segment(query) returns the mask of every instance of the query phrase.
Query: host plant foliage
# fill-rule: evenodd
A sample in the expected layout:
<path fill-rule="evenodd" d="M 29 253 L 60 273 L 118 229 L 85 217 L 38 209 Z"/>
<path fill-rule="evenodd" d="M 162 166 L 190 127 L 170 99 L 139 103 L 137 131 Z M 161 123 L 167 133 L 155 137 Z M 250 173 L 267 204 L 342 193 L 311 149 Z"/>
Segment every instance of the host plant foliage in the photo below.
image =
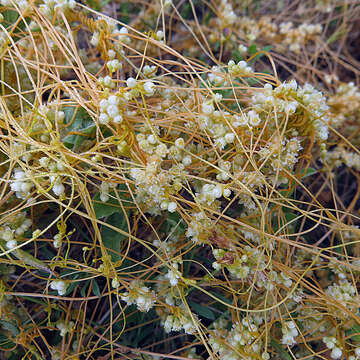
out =
<path fill-rule="evenodd" d="M 346 52 L 334 55 L 332 45 L 343 45 L 358 7 L 350 2 L 332 1 L 306 1 L 293 8 L 293 19 L 289 19 L 290 3 L 251 1 L 188 2 L 154 1 L 150 3 L 59 0 L 29 1 L 0 0 L 1 81 L 0 122 L 1 219 L 0 223 L 1 275 L 0 347 L 7 358 L 52 359 L 252 359 L 360 359 L 359 277 L 360 273 L 359 223 L 360 119 L 360 91 L 356 84 L 359 73 L 351 58 L 343 65 Z M 316 8 L 313 23 L 305 22 L 311 8 Z M 332 69 L 341 63 L 344 80 Z M 349 23 L 339 26 L 338 17 Z"/>

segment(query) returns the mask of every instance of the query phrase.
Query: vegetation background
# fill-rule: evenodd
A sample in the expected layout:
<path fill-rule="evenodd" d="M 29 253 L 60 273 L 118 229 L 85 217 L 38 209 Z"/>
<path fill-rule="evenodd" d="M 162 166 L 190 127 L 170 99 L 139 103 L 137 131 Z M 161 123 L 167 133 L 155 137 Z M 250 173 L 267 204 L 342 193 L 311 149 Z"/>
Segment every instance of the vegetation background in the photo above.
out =
<path fill-rule="evenodd" d="M 360 228 L 360 89 L 360 4 L 358 0 L 265 1 L 261 0 L 156 0 L 148 1 L 0 0 L 0 359 L 260 359 L 360 359 Z"/>

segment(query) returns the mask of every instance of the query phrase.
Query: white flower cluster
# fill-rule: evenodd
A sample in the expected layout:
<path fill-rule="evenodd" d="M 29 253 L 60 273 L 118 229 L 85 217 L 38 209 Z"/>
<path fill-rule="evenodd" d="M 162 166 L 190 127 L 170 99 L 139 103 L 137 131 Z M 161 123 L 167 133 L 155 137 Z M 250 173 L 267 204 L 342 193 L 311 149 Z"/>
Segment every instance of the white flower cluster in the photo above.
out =
<path fill-rule="evenodd" d="M 99 77 L 98 79 L 98 83 L 104 87 L 104 88 L 113 89 L 116 87 L 115 83 L 111 76 L 107 75 L 104 77 Z"/>
<path fill-rule="evenodd" d="M 50 164 L 49 169 L 50 167 L 50 171 L 56 173 L 50 176 L 50 181 L 52 185 L 52 190 L 55 195 L 61 197 L 65 192 L 65 187 L 62 182 L 62 176 L 58 173 L 64 171 L 65 167 L 64 166 L 61 162 L 57 162 L 57 163 Z"/>
<path fill-rule="evenodd" d="M 240 76 L 250 76 L 254 73 L 253 69 L 249 66 L 247 65 L 246 61 L 243 60 L 239 61 L 236 65 L 235 61 L 231 60 L 228 63 L 228 68 L 229 74 L 230 74 L 235 77 Z"/>
<path fill-rule="evenodd" d="M 252 104 L 258 114 L 261 114 L 265 115 L 268 111 L 272 111 L 275 109 L 278 117 L 285 117 L 291 115 L 295 118 L 297 110 L 302 111 L 306 109 L 309 117 L 308 122 L 314 127 L 317 138 L 322 141 L 327 140 L 328 136 L 328 127 L 329 119 L 327 115 L 328 107 L 325 96 L 319 91 L 309 84 L 305 84 L 302 88 L 298 85 L 294 79 L 289 82 L 285 82 L 273 89 L 270 84 L 266 84 L 262 93 L 256 93 L 252 98 Z"/>
<path fill-rule="evenodd" d="M 162 158 L 165 158 L 169 152 L 169 149 L 168 149 L 166 144 L 162 142 L 161 141 L 158 135 L 154 130 L 153 132 L 149 132 L 141 133 L 137 134 L 136 138 L 138 142 L 140 148 L 148 154 L 151 155 L 156 155 Z"/>
<path fill-rule="evenodd" d="M 219 66 L 213 66 L 208 74 L 208 79 L 211 85 L 216 86 L 224 85 L 226 84 L 225 77 L 225 73 L 223 68 Z"/>
<path fill-rule="evenodd" d="M 2 6 L 13 7 L 14 7 L 14 3 L 16 8 L 17 8 L 22 12 L 24 12 L 29 6 L 29 4 L 27 0 L 20 0 L 16 1 L 6 0 L 1 0 L 0 3 Z"/>
<path fill-rule="evenodd" d="M 342 147 L 337 146 L 333 149 L 328 151 L 325 153 L 324 160 L 326 163 L 333 164 L 337 167 L 339 167 L 343 164 L 344 164 L 349 167 L 353 168 L 358 171 L 360 171 L 360 155 L 357 153 L 352 152 L 348 151 Z"/>
<path fill-rule="evenodd" d="M 76 5 L 76 1 L 74 0 L 44 0 L 44 3 L 40 5 L 39 9 L 41 13 L 45 15 L 46 17 L 51 18 L 55 10 L 60 9 L 64 12 L 68 10 L 72 10 L 74 9 Z"/>
<path fill-rule="evenodd" d="M 190 238 L 196 243 L 200 243 L 204 241 L 208 238 L 209 234 L 209 229 L 211 229 L 212 222 L 211 221 L 206 215 L 204 212 L 198 212 L 192 214 L 191 219 L 192 219 L 188 227 L 186 234 L 186 236 Z"/>
<path fill-rule="evenodd" d="M 116 71 L 121 69 L 122 67 L 122 63 L 117 59 L 110 59 L 106 64 L 107 68 L 109 69 L 110 73 L 116 72 Z"/>
<path fill-rule="evenodd" d="M 61 233 L 57 233 L 56 235 L 55 233 L 53 240 L 54 238 L 53 246 L 58 249 L 61 247 L 62 243 L 62 237 Z"/>
<path fill-rule="evenodd" d="M 246 254 L 242 255 L 240 258 L 236 257 L 236 253 L 231 252 L 221 249 L 214 249 L 213 254 L 216 260 L 212 265 L 215 270 L 220 270 L 223 264 L 228 269 L 230 273 L 234 278 L 243 279 L 247 278 L 250 272 L 250 267 L 247 265 L 248 257 Z"/>
<path fill-rule="evenodd" d="M 176 211 L 177 205 L 175 201 L 170 200 L 169 196 L 182 189 L 182 180 L 178 175 L 183 168 L 179 165 L 175 165 L 168 170 L 161 169 L 160 160 L 156 160 L 147 164 L 144 170 L 137 168 L 131 168 L 130 173 L 131 177 L 135 180 L 137 197 L 137 200 L 146 204 L 154 211 L 157 211 L 158 209 L 165 210 L 172 212 Z"/>
<path fill-rule="evenodd" d="M 25 212 L 21 212 L 11 217 L 1 226 L 0 231 L 0 238 L 6 242 L 6 246 L 8 249 L 12 249 L 16 247 L 18 243 L 19 237 L 21 237 L 26 231 L 30 229 L 32 223 L 31 219 L 27 218 Z"/>
<path fill-rule="evenodd" d="M 184 138 L 180 137 L 175 140 L 174 145 L 170 146 L 168 150 L 168 158 L 176 160 L 177 162 L 181 162 L 184 166 L 190 166 L 192 163 L 192 159 L 191 155 L 189 155 L 184 151 L 185 147 L 185 145 Z M 190 152 L 190 149 L 186 149 Z"/>
<path fill-rule="evenodd" d="M 238 117 L 231 116 L 231 114 L 225 111 L 215 110 L 214 101 L 210 100 L 211 101 L 204 102 L 201 107 L 202 114 L 199 115 L 197 119 L 201 130 L 205 131 L 212 137 L 215 146 L 218 146 L 221 150 L 228 144 L 232 144 L 235 140 L 235 135 L 233 131 L 227 124 L 225 118 L 231 123 L 236 123 Z"/>
<path fill-rule="evenodd" d="M 62 320 L 58 320 L 60 321 L 57 321 L 56 326 L 60 331 L 60 335 L 61 337 L 65 337 L 66 334 L 72 332 L 74 328 L 74 324 L 75 325 L 73 321 L 66 323 Z"/>
<path fill-rule="evenodd" d="M 237 16 L 233 10 L 232 4 L 226 0 L 221 0 L 219 12 L 219 17 L 216 19 L 222 29 L 228 27 L 226 26 L 232 25 L 236 22 L 237 18 Z"/>
<path fill-rule="evenodd" d="M 122 123 L 123 119 L 122 113 L 120 105 L 120 101 L 119 97 L 113 94 L 111 94 L 105 100 L 105 98 L 101 100 L 99 106 L 100 106 L 100 110 L 99 121 L 101 124 L 107 124 L 111 121 L 116 124 L 118 124 Z"/>
<path fill-rule="evenodd" d="M 238 50 L 241 56 L 242 54 L 242 56 L 245 55 L 248 51 L 248 47 L 242 44 L 239 44 L 238 46 Z"/>
<path fill-rule="evenodd" d="M 155 76 L 156 70 L 156 66 L 154 65 L 145 65 L 142 70 L 143 73 L 145 77 L 150 78 L 154 76 Z"/>
<path fill-rule="evenodd" d="M 129 36 L 128 35 L 128 29 L 125 27 L 121 27 L 119 30 L 117 27 L 117 22 L 113 19 L 106 17 L 108 18 L 99 17 L 98 20 L 103 20 L 107 23 L 109 31 L 111 32 L 112 37 L 116 39 L 117 40 L 114 44 L 115 49 L 121 53 L 123 52 L 123 45 L 121 44 L 129 44 L 131 40 Z M 100 39 L 100 32 L 96 30 L 93 34 L 90 40 L 90 42 L 93 46 L 97 47 L 99 45 Z"/>
<path fill-rule="evenodd" d="M 324 336 L 323 341 L 327 347 L 327 348 L 331 350 L 331 354 L 330 355 L 332 359 L 340 359 L 342 356 L 342 351 L 336 338 L 334 337 L 325 337 Z"/>
<path fill-rule="evenodd" d="M 219 270 L 223 265 L 227 269 L 233 278 L 245 280 L 247 278 L 251 275 L 262 274 L 262 277 L 256 276 L 257 280 L 256 285 L 261 288 L 268 288 L 272 285 L 269 278 L 265 278 L 263 272 L 266 267 L 266 259 L 263 253 L 260 249 L 250 247 L 245 245 L 243 254 L 240 255 L 232 251 L 228 251 L 223 249 L 214 249 L 213 254 L 216 260 L 212 265 L 214 269 Z"/>
<path fill-rule="evenodd" d="M 333 299 L 334 299 L 339 302 L 343 306 L 346 308 L 349 308 L 349 302 L 355 302 L 359 300 L 355 295 L 356 295 L 356 290 L 354 286 L 347 280 L 340 280 L 339 282 L 329 286 L 326 290 L 326 294 L 327 294 Z M 343 313 L 344 316 L 347 316 L 346 313 Z"/>
<path fill-rule="evenodd" d="M 261 359 L 266 360 L 270 360 L 270 355 L 265 351 L 263 349 L 262 341 L 259 341 L 259 326 L 263 321 L 254 317 L 253 319 L 249 317 L 250 318 L 243 318 L 241 323 L 235 323 L 230 331 L 225 330 L 226 324 L 225 320 L 219 320 L 214 323 L 215 331 L 210 336 L 209 343 L 212 347 L 213 351 L 219 354 L 219 358 L 223 360 L 237 360 L 241 358 L 249 360 Z"/>
<path fill-rule="evenodd" d="M 202 187 L 201 192 L 195 194 L 197 199 L 199 203 L 204 204 L 208 206 L 211 206 L 215 201 L 215 200 L 220 198 L 223 196 L 228 198 L 231 194 L 231 190 L 225 187 L 220 184 L 204 184 Z"/>
<path fill-rule="evenodd" d="M 60 296 L 65 295 L 67 287 L 67 285 L 65 281 L 61 280 L 55 280 L 50 283 L 50 288 L 57 291 Z"/>
<path fill-rule="evenodd" d="M 136 304 L 139 311 L 144 312 L 148 312 L 154 305 L 156 300 L 156 296 L 154 291 L 145 286 L 141 281 L 134 280 L 130 283 L 129 288 L 129 292 L 126 292 L 121 295 L 121 299 L 129 305 Z"/>
<path fill-rule="evenodd" d="M 263 160 L 271 160 L 270 164 L 273 170 L 277 171 L 277 169 L 292 169 L 298 160 L 298 156 L 302 148 L 300 141 L 296 136 L 290 139 L 286 139 L 282 140 L 277 137 L 275 137 L 273 141 L 269 141 L 266 146 L 260 149 L 259 152 L 260 158 Z"/>
<path fill-rule="evenodd" d="M 109 200 L 109 196 L 110 184 L 107 182 L 103 181 L 100 185 L 99 191 L 100 193 L 100 200 L 105 203 Z"/>
<path fill-rule="evenodd" d="M 348 119 L 356 122 L 357 114 L 360 109 L 360 89 L 352 82 L 347 83 L 341 83 L 337 88 L 335 94 L 329 97 L 328 102 L 332 115 L 331 119 L 333 126 L 339 127 Z"/>
<path fill-rule="evenodd" d="M 33 187 L 33 183 L 27 174 L 21 169 L 18 168 L 14 170 L 14 171 L 12 179 L 13 179 L 10 185 L 12 191 L 15 191 L 16 195 L 16 197 L 22 199 L 26 199 L 30 194 Z"/>
<path fill-rule="evenodd" d="M 304 23 L 295 29 L 292 22 L 287 22 L 285 23 L 281 23 L 279 28 L 280 32 L 284 37 L 283 43 L 289 47 L 289 50 L 298 53 L 301 49 L 310 39 L 314 39 L 317 36 L 322 33 L 322 26 L 319 24 L 308 24 Z"/>
<path fill-rule="evenodd" d="M 354 355 L 349 356 L 349 359 L 347 360 L 360 360 L 360 347 L 356 347 L 354 350 Z"/>
<path fill-rule="evenodd" d="M 127 86 L 130 88 L 130 94 L 134 97 L 140 96 L 139 95 L 141 91 L 147 96 L 150 96 L 154 95 L 155 91 L 155 85 L 152 81 L 148 80 L 147 80 L 143 82 L 139 82 L 134 78 L 130 77 L 126 81 Z"/>
<path fill-rule="evenodd" d="M 322 32 L 322 26 L 319 24 L 310 24 L 304 23 L 295 28 L 293 22 L 284 22 L 279 25 L 273 22 L 271 18 L 264 16 L 259 19 L 253 19 L 247 16 L 242 16 L 237 23 L 237 31 L 242 34 L 241 38 L 245 38 L 252 42 L 259 38 L 265 39 L 280 50 L 288 49 L 293 52 L 298 53 L 308 42 L 317 40 Z"/>
<path fill-rule="evenodd" d="M 295 337 L 299 335 L 296 324 L 294 321 L 286 321 L 282 326 L 282 331 L 283 335 L 282 340 L 282 344 L 284 344 L 290 346 L 291 346 L 297 343 L 296 342 Z"/>
<path fill-rule="evenodd" d="M 178 279 L 180 279 L 182 275 L 180 271 L 179 270 L 179 263 L 175 262 L 171 262 L 171 268 L 170 268 L 165 276 L 166 279 L 168 279 L 171 285 L 172 286 L 176 286 L 178 283 Z"/>
<path fill-rule="evenodd" d="M 184 315 L 183 313 L 184 311 L 182 307 L 180 307 L 182 311 L 179 313 L 175 315 L 168 315 L 165 320 L 162 321 L 163 327 L 164 325 L 164 329 L 167 333 L 174 332 L 184 330 L 186 334 L 193 334 L 196 332 L 196 328 L 190 316 L 188 315 Z M 197 319 L 196 315 L 194 313 L 193 316 Z"/>

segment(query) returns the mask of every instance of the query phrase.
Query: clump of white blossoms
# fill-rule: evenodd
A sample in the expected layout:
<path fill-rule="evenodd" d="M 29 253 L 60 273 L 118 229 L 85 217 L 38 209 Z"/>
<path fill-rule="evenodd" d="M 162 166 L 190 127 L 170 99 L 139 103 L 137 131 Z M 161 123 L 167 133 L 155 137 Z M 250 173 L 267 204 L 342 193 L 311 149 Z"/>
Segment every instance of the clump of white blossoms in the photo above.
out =
<path fill-rule="evenodd" d="M 99 191 L 100 195 L 100 199 L 101 201 L 106 203 L 109 200 L 110 196 L 109 197 L 110 184 L 107 182 L 103 181 L 100 185 Z"/>
<path fill-rule="evenodd" d="M 331 350 L 331 354 L 330 355 L 332 359 L 340 359 L 342 356 L 342 351 L 336 338 L 334 337 L 325 337 L 324 336 L 323 341 L 327 347 L 327 348 Z"/>
<path fill-rule="evenodd" d="M 202 188 L 200 193 L 196 193 L 196 196 L 199 202 L 206 205 L 211 206 L 214 202 L 215 200 L 220 198 L 224 196 L 225 197 L 229 197 L 231 194 L 231 190 L 225 187 L 220 184 L 204 184 Z"/>
<path fill-rule="evenodd" d="M 296 324 L 294 321 L 286 321 L 282 326 L 282 331 L 283 335 L 282 340 L 282 344 L 288 345 L 291 346 L 295 344 L 296 344 L 295 336 L 296 338 L 299 334 Z"/>
<path fill-rule="evenodd" d="M 356 347 L 354 350 L 354 355 L 351 355 L 348 360 L 359 360 L 360 358 L 360 347 Z"/>
<path fill-rule="evenodd" d="M 309 129 L 303 129 L 307 131 L 312 127 L 315 131 L 317 138 L 321 141 L 327 140 L 328 136 L 328 128 L 329 118 L 327 113 L 329 109 L 325 96 L 321 92 L 317 90 L 310 84 L 306 84 L 301 88 L 294 79 L 289 82 L 285 82 L 274 88 L 269 84 L 265 84 L 263 92 L 256 92 L 252 98 L 252 105 L 257 113 L 261 116 L 265 116 L 270 111 L 276 110 L 278 117 L 283 118 L 290 116 L 289 122 L 291 125 L 291 117 L 295 119 L 296 113 L 306 110 L 308 117 L 308 125 Z M 296 123 L 292 124 L 296 126 Z"/>
<path fill-rule="evenodd" d="M 171 200 L 170 196 L 180 190 L 182 186 L 182 178 L 177 175 L 181 173 L 181 167 L 175 165 L 168 170 L 161 169 L 161 163 L 160 159 L 155 160 L 155 161 L 148 163 L 145 169 L 133 168 L 130 171 L 130 176 L 135 180 L 137 196 L 137 200 L 153 208 L 151 211 L 166 210 L 173 213 L 177 207 L 176 202 Z"/>
<path fill-rule="evenodd" d="M 6 247 L 11 250 L 17 246 L 19 241 L 24 233 L 31 228 L 32 223 L 31 219 L 27 218 L 25 212 L 20 212 L 8 218 L 6 222 L 0 227 L 0 239 L 6 242 Z"/>
<path fill-rule="evenodd" d="M 111 121 L 116 124 L 118 124 L 122 123 L 123 119 L 122 112 L 120 104 L 120 100 L 118 96 L 111 94 L 105 100 L 105 98 L 100 101 L 100 109 L 99 122 L 102 124 L 107 124 Z"/>
<path fill-rule="evenodd" d="M 231 60 L 228 63 L 228 68 L 229 74 L 230 74 L 235 77 L 238 76 L 250 76 L 254 73 L 253 69 L 249 66 L 247 65 L 246 61 L 239 61 L 236 65 L 235 61 Z"/>
<path fill-rule="evenodd" d="M 329 286 L 326 290 L 326 294 L 330 296 L 333 299 L 340 303 L 344 308 L 355 310 L 356 304 L 359 300 L 359 296 L 356 296 L 357 292 L 355 286 L 347 280 L 341 279 L 339 282 Z M 345 312 L 336 312 L 340 315 L 344 317 L 350 316 Z"/>
<path fill-rule="evenodd" d="M 196 331 L 196 327 L 190 315 L 186 314 L 183 306 L 180 306 L 177 312 L 173 314 L 167 315 L 162 322 L 164 329 L 167 333 L 180 331 L 184 330 L 185 334 L 194 334 Z M 197 316 L 193 314 L 195 321 L 198 321 Z"/>
<path fill-rule="evenodd" d="M 124 53 L 124 49 L 123 44 L 129 44 L 131 40 L 129 36 L 128 35 L 129 33 L 127 28 L 122 26 L 119 30 L 118 28 L 116 20 L 106 17 L 99 16 L 98 19 L 99 20 L 105 21 L 111 34 L 115 41 L 113 43 L 115 49 L 122 54 Z M 97 47 L 99 46 L 100 38 L 100 32 L 101 31 L 95 30 L 90 40 L 90 42 L 93 46 Z"/>
<path fill-rule="evenodd" d="M 29 4 L 27 0 L 20 0 L 15 2 L 10 0 L 1 0 L 0 3 L 3 6 L 10 7 L 14 7 L 14 3 L 15 4 L 17 5 L 15 7 L 19 9 L 19 10 L 23 12 L 24 11 L 29 7 Z"/>
<path fill-rule="evenodd" d="M 190 238 L 196 243 L 200 243 L 204 241 L 208 238 L 209 234 L 209 229 L 211 229 L 212 223 L 210 219 L 204 212 L 200 211 L 200 212 L 193 213 L 191 217 L 191 221 L 188 227 L 186 234 L 186 236 Z"/>
<path fill-rule="evenodd" d="M 179 264 L 176 262 L 172 262 L 171 264 L 171 268 L 170 268 L 165 276 L 169 281 L 171 285 L 172 286 L 176 286 L 178 282 L 182 275 L 180 271 L 179 270 Z"/>
<path fill-rule="evenodd" d="M 140 281 L 135 280 L 130 283 L 129 287 L 129 291 L 121 294 L 121 299 L 129 305 L 135 304 L 140 312 L 148 312 L 154 305 L 156 301 L 156 295 L 154 291 L 143 285 L 144 284 Z"/>
<path fill-rule="evenodd" d="M 326 152 L 324 157 L 323 160 L 325 163 L 332 164 L 337 167 L 339 167 L 343 164 L 354 169 L 358 171 L 360 171 L 360 156 L 359 154 L 354 152 L 348 151 L 342 147 L 337 146 L 333 149 L 329 151 Z"/>
<path fill-rule="evenodd" d="M 57 291 L 60 296 L 65 295 L 67 287 L 67 285 L 65 281 L 61 280 L 55 280 L 50 283 L 50 288 Z"/>
<path fill-rule="evenodd" d="M 53 15 L 56 10 L 60 9 L 64 12 L 68 10 L 72 10 L 74 9 L 76 5 L 76 1 L 74 0 L 44 0 L 44 3 L 40 5 L 39 9 L 42 14 L 43 14 L 50 19 Z"/>
<path fill-rule="evenodd" d="M 60 321 L 57 321 L 56 326 L 60 331 L 60 336 L 63 337 L 68 333 L 71 333 L 73 330 L 75 325 L 73 321 L 66 323 L 62 320 L 58 320 Z"/>
<path fill-rule="evenodd" d="M 260 333 L 259 328 L 263 321 L 262 319 L 256 317 L 252 318 L 243 318 L 240 323 L 238 322 L 233 325 L 230 331 L 226 329 L 227 322 L 223 319 L 216 321 L 213 325 L 215 329 L 210 336 L 209 343 L 214 351 L 218 354 L 220 359 L 227 360 L 236 360 L 240 358 L 240 353 L 244 358 L 251 360 L 261 359 L 265 360 L 269 360 L 270 358 L 269 354 L 263 349 L 263 342 L 259 338 Z"/>
<path fill-rule="evenodd" d="M 15 168 L 13 175 L 13 179 L 10 185 L 12 191 L 15 191 L 17 197 L 21 199 L 25 199 L 30 196 L 31 191 L 34 185 L 30 178 L 29 177 L 24 171 L 24 170 L 17 168 L 16 170 Z"/>

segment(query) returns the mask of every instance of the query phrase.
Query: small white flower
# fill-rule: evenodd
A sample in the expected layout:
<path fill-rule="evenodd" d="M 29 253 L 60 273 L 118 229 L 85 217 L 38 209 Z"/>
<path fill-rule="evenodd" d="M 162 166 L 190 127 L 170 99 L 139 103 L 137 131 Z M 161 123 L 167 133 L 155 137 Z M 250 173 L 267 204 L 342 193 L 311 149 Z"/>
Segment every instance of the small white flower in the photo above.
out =
<path fill-rule="evenodd" d="M 60 180 L 59 180 L 53 185 L 52 189 L 55 195 L 60 196 L 65 193 L 65 188 L 63 184 L 62 184 Z"/>
<path fill-rule="evenodd" d="M 146 94 L 146 95 L 150 96 L 154 94 L 155 90 L 154 88 L 155 84 L 153 82 L 149 81 L 148 81 L 143 85 L 144 89 L 144 90 Z"/>
<path fill-rule="evenodd" d="M 183 149 L 184 147 L 184 139 L 182 138 L 177 138 L 175 141 L 175 146 L 179 148 L 179 149 Z"/>
<path fill-rule="evenodd" d="M 167 210 L 171 213 L 175 212 L 177 207 L 177 206 L 176 202 L 170 202 L 168 205 Z"/>
<path fill-rule="evenodd" d="M 17 245 L 17 241 L 15 240 L 11 240 L 6 242 L 6 246 L 9 250 L 14 249 Z"/>
<path fill-rule="evenodd" d="M 67 285 L 66 284 L 63 280 L 55 280 L 50 283 L 50 288 L 54 290 L 57 290 L 59 295 L 64 295 L 66 292 Z"/>
<path fill-rule="evenodd" d="M 126 82 L 127 86 L 130 88 L 135 88 L 135 87 L 137 83 L 136 79 L 135 79 L 131 77 L 127 79 Z"/>
<path fill-rule="evenodd" d="M 341 358 L 342 354 L 342 350 L 340 348 L 336 347 L 334 347 L 330 355 L 332 359 L 337 359 Z"/>
<path fill-rule="evenodd" d="M 116 289 L 120 286 L 120 281 L 119 283 L 118 279 L 114 278 L 111 283 L 113 288 Z"/>

